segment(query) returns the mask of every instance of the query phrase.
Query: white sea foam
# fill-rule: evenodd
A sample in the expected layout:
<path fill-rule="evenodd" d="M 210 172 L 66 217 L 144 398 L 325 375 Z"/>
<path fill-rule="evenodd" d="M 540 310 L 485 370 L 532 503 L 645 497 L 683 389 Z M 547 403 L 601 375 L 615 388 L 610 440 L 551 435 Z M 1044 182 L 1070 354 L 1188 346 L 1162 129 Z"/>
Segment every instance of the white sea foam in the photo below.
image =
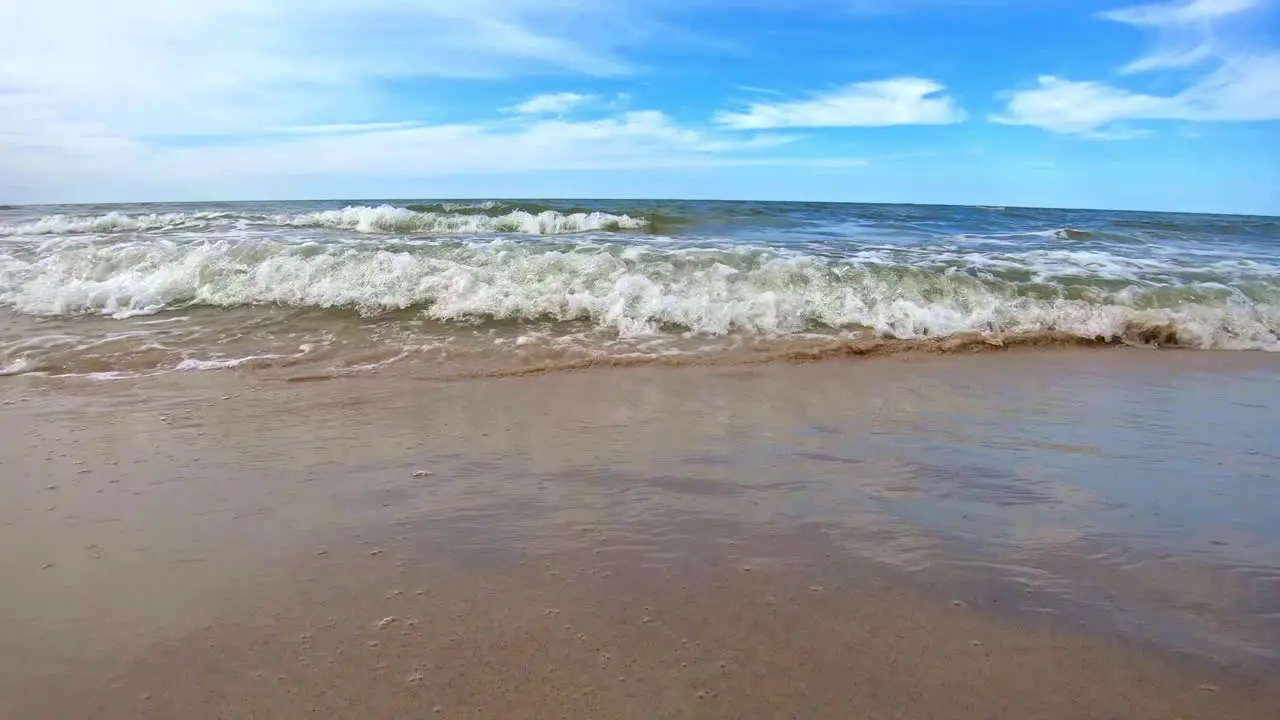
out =
<path fill-rule="evenodd" d="M 28 372 L 36 365 L 27 357 L 23 356 L 19 356 L 7 360 L 0 367 L 0 377 L 23 374 Z"/>
<path fill-rule="evenodd" d="M 0 237 L 11 237 L 133 233 L 172 230 L 191 230 L 224 225 L 244 225 L 329 228 L 365 233 L 406 234 L 466 234 L 511 233 L 543 235 L 558 235 L 607 230 L 639 230 L 646 226 L 646 219 L 602 212 L 562 213 L 550 210 L 534 213 L 518 209 L 497 215 L 462 210 L 493 210 L 502 206 L 495 204 L 471 206 L 444 204 L 441 212 L 430 211 L 422 212 L 395 206 L 352 206 L 341 209 L 297 214 L 263 214 L 220 212 L 182 212 L 155 214 L 126 214 L 118 212 L 90 216 L 50 215 L 31 221 L 0 225 Z"/>
<path fill-rule="evenodd" d="M 440 207 L 447 212 L 451 212 L 461 210 L 490 210 L 506 206 L 505 204 L 495 201 L 486 201 L 478 203 L 468 203 L 446 202 L 440 204 Z"/>
<path fill-rule="evenodd" d="M 297 215 L 276 215 L 271 220 L 280 225 L 328 227 L 370 233 L 475 234 L 501 232 L 543 235 L 559 235 L 601 230 L 641 229 L 646 225 L 643 219 L 601 212 L 564 214 L 553 211 L 534 213 L 518 210 L 495 216 L 476 213 L 422 212 L 384 205 L 377 207 L 355 207 Z"/>
<path fill-rule="evenodd" d="M 731 332 L 773 335 L 857 327 L 900 338 L 932 338 L 966 331 L 1006 335 L 1052 330 L 1092 337 L 1125 338 L 1136 328 L 1168 327 L 1182 344 L 1200 348 L 1280 349 L 1280 291 L 1272 268 L 1246 276 L 1225 275 L 1202 278 L 1204 268 L 1183 279 L 1175 263 L 1088 251 L 986 255 L 987 267 L 975 257 L 922 256 L 876 251 L 838 260 L 749 246 L 702 249 L 541 241 L 440 242 L 417 246 L 291 244 L 259 239 L 175 242 L 150 239 L 104 246 L 85 244 L 30 256 L 0 255 L 0 304 L 31 315 L 98 314 L 119 317 L 197 305 L 220 307 L 259 305 L 354 309 L 369 315 L 412 307 L 440 322 L 492 319 L 584 321 L 624 337 L 657 336 L 672 330 L 720 336 Z"/>
<path fill-rule="evenodd" d="M 164 372 L 145 372 L 123 371 L 99 371 L 101 372 L 79 373 L 71 373 L 66 375 L 66 377 L 75 377 L 97 381 L 109 381 L 126 380 L 161 374 Z"/>
<path fill-rule="evenodd" d="M 175 368 L 179 371 L 202 371 L 233 368 L 253 361 L 278 357 L 273 355 L 271 356 L 250 356 L 239 358 L 234 358 L 207 360 L 188 358 L 179 362 Z"/>
<path fill-rule="evenodd" d="M 175 369 L 179 371 L 203 371 L 235 368 L 249 363 L 266 361 L 266 362 L 303 359 L 310 355 L 317 347 L 309 343 L 300 345 L 296 354 L 258 354 L 240 357 L 203 359 L 193 358 L 186 358 L 179 362 Z"/>
<path fill-rule="evenodd" d="M 102 215 L 80 216 L 59 214 L 42 217 L 37 220 L 13 224 L 0 224 L 0 236 L 76 235 L 89 234 L 103 234 L 200 227 L 216 222 L 234 218 L 232 214 L 210 212 L 146 214 L 126 214 L 119 212 L 111 212 Z"/>

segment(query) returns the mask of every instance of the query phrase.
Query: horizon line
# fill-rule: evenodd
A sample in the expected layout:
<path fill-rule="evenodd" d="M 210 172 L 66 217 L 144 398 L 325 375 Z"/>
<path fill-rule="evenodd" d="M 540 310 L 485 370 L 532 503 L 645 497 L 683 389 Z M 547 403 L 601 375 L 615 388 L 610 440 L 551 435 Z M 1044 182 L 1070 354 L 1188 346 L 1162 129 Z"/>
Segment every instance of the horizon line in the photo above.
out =
<path fill-rule="evenodd" d="M 594 203 L 619 203 L 626 202 L 649 203 L 665 202 L 684 203 L 727 203 L 791 204 L 940 207 L 1000 210 L 1039 210 L 1081 212 L 1108 212 L 1142 214 L 1167 214 L 1276 219 L 1280 219 L 1280 212 L 1269 214 L 1235 212 L 1066 206 L 1042 206 L 996 203 L 968 204 L 901 201 L 881 202 L 846 200 L 725 199 L 719 198 L 634 197 L 532 197 L 495 195 L 483 196 L 323 197 L 222 200 L 169 200 L 76 202 L 0 203 L 0 210 L 25 208 L 106 206 L 238 204 L 265 203 L 330 203 L 374 202 L 389 203 L 435 201 L 449 202 L 484 201 L 551 203 L 573 202 Z"/>

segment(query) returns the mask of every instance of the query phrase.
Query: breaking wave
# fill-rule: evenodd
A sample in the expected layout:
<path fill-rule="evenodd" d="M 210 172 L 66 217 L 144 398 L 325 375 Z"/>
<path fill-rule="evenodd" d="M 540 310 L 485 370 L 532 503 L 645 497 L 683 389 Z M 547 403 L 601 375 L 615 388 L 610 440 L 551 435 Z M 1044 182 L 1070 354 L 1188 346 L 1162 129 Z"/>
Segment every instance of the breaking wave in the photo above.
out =
<path fill-rule="evenodd" d="M 141 232 L 171 229 L 195 229 L 236 218 L 234 214 L 214 212 L 131 214 L 118 212 L 110 212 L 105 214 L 80 216 L 59 214 L 46 216 L 34 221 L 0 225 L 0 237 L 55 235 L 105 234 L 127 232 Z"/>
<path fill-rule="evenodd" d="M 598 231 L 633 231 L 646 229 L 648 222 L 645 218 L 597 211 L 563 212 L 543 208 L 534 212 L 518 209 L 492 214 L 506 207 L 497 203 L 466 205 L 443 203 L 435 206 L 414 206 L 418 209 L 392 206 L 352 206 L 340 209 L 294 214 L 277 214 L 230 212 L 183 212 L 136 214 L 114 212 L 98 215 L 50 215 L 32 221 L 0 225 L 0 237 L 136 233 L 191 230 L 221 227 L 248 227 L 257 226 L 325 228 L 371 234 L 475 234 L 508 233 L 539 235 L 559 235 Z"/>
<path fill-rule="evenodd" d="M 516 210 L 497 216 L 475 213 L 420 211 L 388 206 L 375 207 L 356 207 L 296 215 L 279 215 L 272 218 L 274 224 L 300 227 L 322 227 L 356 231 L 361 233 L 446 234 L 520 233 L 538 235 L 559 235 L 596 231 L 637 230 L 645 227 L 646 221 L 629 216 L 598 212 L 578 212 L 566 214 L 550 210 L 534 213 Z"/>
<path fill-rule="evenodd" d="M 868 255 L 836 259 L 765 247 L 677 248 L 656 244 L 540 240 L 436 241 L 419 245 L 290 243 L 258 239 L 184 241 L 151 238 L 102 246 L 86 243 L 28 256 L 0 255 L 0 304 L 22 313 L 45 316 L 93 314 L 124 317 L 186 307 L 276 306 L 349 309 L 370 316 L 412 308 L 438 322 L 540 321 L 584 323 L 626 337 L 679 333 L 776 335 L 854 330 L 903 341 L 975 334 L 994 339 L 1040 333 L 1063 333 L 1084 339 L 1209 349 L 1280 349 L 1280 286 L 1256 274 L 1233 283 L 1204 271 L 1180 280 L 1155 261 L 1118 258 L 1097 252 L 1026 255 L 1019 261 L 977 255 L 951 262 L 942 253 L 918 262 Z M 357 228 L 368 222 L 369 232 L 444 227 L 413 210 L 357 209 L 289 216 L 289 222 Z M 569 215 L 542 221 L 538 215 L 518 218 L 526 232 L 562 232 L 606 221 Z M 509 215 L 468 217 L 501 224 Z M 451 215 L 450 232 L 462 221 Z"/>

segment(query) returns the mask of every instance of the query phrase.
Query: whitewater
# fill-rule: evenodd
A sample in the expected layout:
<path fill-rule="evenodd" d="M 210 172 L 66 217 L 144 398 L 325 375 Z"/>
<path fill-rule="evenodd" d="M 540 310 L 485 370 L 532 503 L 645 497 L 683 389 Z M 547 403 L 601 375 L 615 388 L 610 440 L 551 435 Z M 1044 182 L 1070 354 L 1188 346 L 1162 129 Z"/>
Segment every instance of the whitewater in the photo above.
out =
<path fill-rule="evenodd" d="M 311 362 L 349 369 L 402 361 L 577 363 L 587 359 L 716 354 L 748 346 L 758 351 L 844 342 L 929 342 L 971 336 L 993 345 L 1039 336 L 1163 348 L 1276 351 L 1280 344 L 1280 219 L 1087 211 L 800 203 L 505 201 L 492 200 L 31 207 L 0 208 L 0 306 L 6 314 L 0 372 L 109 375 Z"/>

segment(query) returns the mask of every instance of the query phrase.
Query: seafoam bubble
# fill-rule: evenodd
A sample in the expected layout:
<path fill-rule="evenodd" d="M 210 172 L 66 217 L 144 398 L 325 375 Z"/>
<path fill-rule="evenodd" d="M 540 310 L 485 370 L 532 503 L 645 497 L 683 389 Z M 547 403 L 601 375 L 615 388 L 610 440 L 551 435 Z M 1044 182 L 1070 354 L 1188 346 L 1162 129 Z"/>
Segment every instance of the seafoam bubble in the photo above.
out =
<path fill-rule="evenodd" d="M 142 214 L 128 214 L 116 211 L 100 215 L 50 215 L 31 221 L 0 225 L 0 237 L 137 233 L 172 230 L 188 230 L 241 223 L 287 227 L 310 227 L 339 229 L 365 233 L 417 234 L 470 233 L 514 233 L 544 235 L 558 235 L 604 230 L 639 230 L 647 226 L 646 219 L 604 212 L 577 212 L 565 213 L 549 210 L 534 212 L 515 209 L 499 214 L 488 213 L 502 207 L 496 204 L 471 206 L 443 204 L 438 211 L 421 211 L 389 205 L 371 206 L 350 206 L 340 209 L 296 214 L 284 213 L 182 212 Z"/>
<path fill-rule="evenodd" d="M 745 244 L 672 245 L 604 238 L 434 239 L 420 243 L 305 243 L 266 237 L 221 237 L 192 239 L 146 238 L 107 244 L 64 244 L 30 253 L 1 255 L 0 304 L 36 316 L 104 315 L 118 318 L 197 306 L 224 308 L 259 305 L 351 309 L 369 316 L 412 308 L 441 323 L 469 323 L 477 320 L 578 322 L 626 338 L 662 337 L 673 334 L 786 336 L 853 328 L 899 339 L 932 339 L 962 333 L 980 333 L 996 337 L 1050 331 L 1085 337 L 1202 348 L 1280 349 L 1280 284 L 1272 265 L 1208 264 L 1188 269 L 1169 259 L 1136 257 L 1094 249 L 1028 250 L 1018 254 L 864 248 L 839 256 Z M 183 369 L 230 366 L 257 358 L 194 360 Z M 360 224 L 369 218 L 339 213 L 325 222 Z"/>
<path fill-rule="evenodd" d="M 558 235 L 600 230 L 640 229 L 646 225 L 644 219 L 601 212 L 563 214 L 555 211 L 529 212 L 518 210 L 495 216 L 474 213 L 420 212 L 403 208 L 384 205 L 376 207 L 358 206 L 336 210 L 296 215 L 276 215 L 271 220 L 280 225 L 328 227 L 367 233 L 418 233 L 439 234 L 507 232 L 540 235 Z"/>
<path fill-rule="evenodd" d="M 185 229 L 201 227 L 220 221 L 235 220 L 237 215 L 225 212 L 185 212 L 130 214 L 114 211 L 99 215 L 72 215 L 58 214 L 46 216 L 36 220 L 12 224 L 0 224 L 0 237 L 14 236 L 106 234 L 129 232 L 141 232 L 168 229 Z"/>
<path fill-rule="evenodd" d="M 175 369 L 179 371 L 190 371 L 211 370 L 233 368 L 255 360 L 281 357 L 272 355 L 273 356 L 250 356 L 239 358 L 234 358 L 207 360 L 188 358 L 179 362 Z"/>
<path fill-rule="evenodd" d="M 175 369 L 179 371 L 203 371 L 236 368 L 250 363 L 261 362 L 277 362 L 285 360 L 304 358 L 316 348 L 308 344 L 300 347 L 296 354 L 259 354 L 240 357 L 203 359 L 193 358 L 185 358 L 176 365 Z"/>
<path fill-rule="evenodd" d="M 27 356 L 19 356 L 8 359 L 0 359 L 4 364 L 0 366 L 0 376 L 7 376 L 23 374 L 31 371 L 37 364 Z"/>

